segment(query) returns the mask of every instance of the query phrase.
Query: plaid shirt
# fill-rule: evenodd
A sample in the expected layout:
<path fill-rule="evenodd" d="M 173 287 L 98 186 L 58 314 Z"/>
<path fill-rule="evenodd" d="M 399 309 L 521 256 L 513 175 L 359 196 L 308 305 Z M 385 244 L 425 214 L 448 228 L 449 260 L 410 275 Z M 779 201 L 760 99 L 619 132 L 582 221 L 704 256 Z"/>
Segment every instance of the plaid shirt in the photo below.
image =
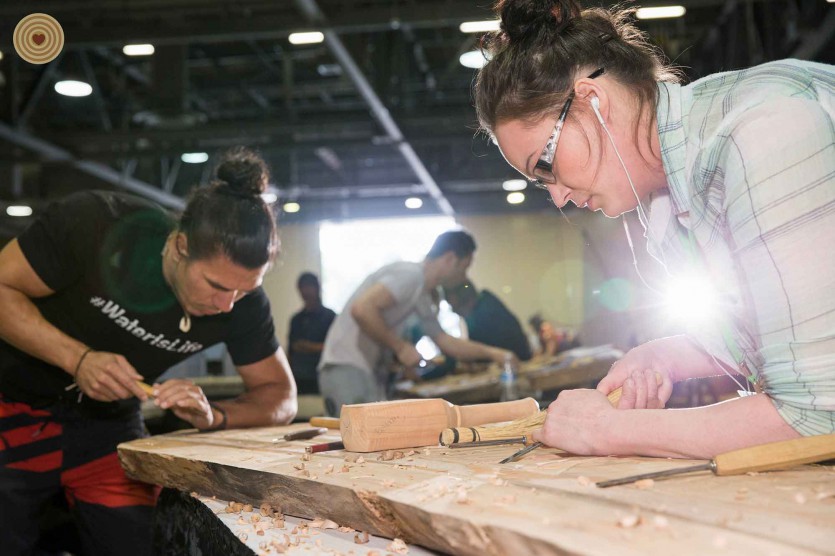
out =
<path fill-rule="evenodd" d="M 713 75 L 685 86 L 659 82 L 658 130 L 668 189 L 652 196 L 647 249 L 673 272 L 692 271 L 697 264 L 720 293 L 725 322 L 690 334 L 717 359 L 736 367 L 745 366 L 770 396 L 781 416 L 802 435 L 835 433 L 835 201 L 835 67 L 787 59 L 744 70 Z"/>

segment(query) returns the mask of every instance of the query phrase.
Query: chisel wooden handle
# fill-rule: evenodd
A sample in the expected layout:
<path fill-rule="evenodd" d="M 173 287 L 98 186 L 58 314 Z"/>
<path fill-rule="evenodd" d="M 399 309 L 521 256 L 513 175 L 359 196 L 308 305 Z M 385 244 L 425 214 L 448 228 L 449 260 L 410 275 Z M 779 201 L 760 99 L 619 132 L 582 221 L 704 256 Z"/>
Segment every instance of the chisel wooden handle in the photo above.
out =
<path fill-rule="evenodd" d="M 718 475 L 733 475 L 751 472 L 777 470 L 825 460 L 835 458 L 835 433 L 816 436 L 804 437 L 786 441 L 779 441 L 720 454 L 713 459 L 713 471 Z"/>
<path fill-rule="evenodd" d="M 322 427 L 330 429 L 340 429 L 340 422 L 339 418 L 327 417 L 314 417 L 309 420 L 309 424 L 314 427 Z"/>
<path fill-rule="evenodd" d="M 448 445 L 460 442 L 469 442 L 526 436 L 530 442 L 532 432 L 542 427 L 547 412 L 544 410 L 531 416 L 502 425 L 494 425 L 471 427 L 446 428 L 440 435 L 440 444 Z M 607 395 L 607 399 L 615 407 L 622 396 L 622 388 L 618 388 Z M 657 377 L 657 383 L 661 384 L 661 377 Z"/>

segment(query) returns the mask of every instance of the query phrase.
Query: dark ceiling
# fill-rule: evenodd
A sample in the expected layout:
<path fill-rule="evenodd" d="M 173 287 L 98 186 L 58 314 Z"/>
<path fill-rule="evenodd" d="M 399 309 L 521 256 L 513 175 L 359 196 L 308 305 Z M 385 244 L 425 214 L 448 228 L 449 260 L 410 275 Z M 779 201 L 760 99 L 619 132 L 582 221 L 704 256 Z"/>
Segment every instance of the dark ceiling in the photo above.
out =
<path fill-rule="evenodd" d="M 486 2 L 438 0 L 233 0 L 69 0 L 14 2 L 6 0 L 0 6 L 1 91 L 0 194 L 4 202 L 22 198 L 37 205 L 72 190 L 122 184 L 144 192 L 153 191 L 174 203 L 197 183 L 205 181 L 212 164 L 181 164 L 181 152 L 205 151 L 212 155 L 231 145 L 246 144 L 260 149 L 270 164 L 281 201 L 299 200 L 303 211 L 281 217 L 285 221 L 384 214 L 438 213 L 440 205 L 460 213 L 538 210 L 547 206 L 546 194 L 530 190 L 523 205 L 508 206 L 500 182 L 514 176 L 495 148 L 477 135 L 470 90 L 475 71 L 459 65 L 458 55 L 474 47 L 479 36 L 460 33 L 460 22 L 492 18 Z M 785 57 L 835 62 L 835 9 L 823 0 L 682 0 L 688 12 L 683 18 L 639 22 L 691 78 Z M 67 41 L 62 56 L 44 67 L 30 64 L 16 57 L 10 40 L 17 21 L 33 12 L 45 12 L 60 21 Z M 77 76 L 93 85 L 95 93 L 85 98 L 62 97 L 53 91 L 55 80 Z M 290 32 L 312 29 L 329 30 L 326 43 L 293 47 L 287 38 Z M 120 47 L 129 43 L 153 43 L 157 49 L 153 57 L 125 57 Z M 425 198 L 420 211 L 406 211 L 402 201 L 412 195 Z M 7 236 L 24 223 L 2 215 L 0 228 Z M 369 85 L 364 95 L 357 79 Z M 361 75 L 351 76 L 352 63 Z M 654 0 L 643 6 L 663 5 Z"/>

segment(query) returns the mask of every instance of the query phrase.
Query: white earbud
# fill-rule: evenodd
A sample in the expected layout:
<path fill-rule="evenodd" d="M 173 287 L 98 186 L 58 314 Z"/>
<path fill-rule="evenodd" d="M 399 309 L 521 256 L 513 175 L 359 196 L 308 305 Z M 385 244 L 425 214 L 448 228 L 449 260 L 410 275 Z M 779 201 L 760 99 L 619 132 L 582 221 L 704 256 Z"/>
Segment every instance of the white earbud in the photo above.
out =
<path fill-rule="evenodd" d="M 605 123 L 599 109 L 599 98 L 596 96 L 592 96 L 590 101 L 592 108 L 598 119 L 601 124 L 605 127 Z"/>

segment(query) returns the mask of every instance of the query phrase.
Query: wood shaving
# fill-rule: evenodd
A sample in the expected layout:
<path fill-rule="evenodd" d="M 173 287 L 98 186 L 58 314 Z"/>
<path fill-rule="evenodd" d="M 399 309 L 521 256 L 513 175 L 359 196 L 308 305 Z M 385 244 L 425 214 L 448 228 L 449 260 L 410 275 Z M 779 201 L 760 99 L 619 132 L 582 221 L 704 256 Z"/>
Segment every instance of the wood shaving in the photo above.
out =
<path fill-rule="evenodd" d="M 355 529 L 346 526 L 342 526 L 338 528 L 338 531 L 344 533 L 348 533 L 355 532 Z"/>
<path fill-rule="evenodd" d="M 299 476 L 310 477 L 311 477 L 310 472 L 307 470 L 302 470 L 299 472 Z"/>
<path fill-rule="evenodd" d="M 245 504 L 242 506 L 242 510 L 246 512 L 252 512 L 253 510 L 253 506 L 250 504 Z"/>
<path fill-rule="evenodd" d="M 365 544 L 369 542 L 369 535 L 367 531 L 363 531 L 362 533 L 356 533 L 354 537 L 354 542 L 357 544 Z"/>
<path fill-rule="evenodd" d="M 617 525 L 623 528 L 633 528 L 639 525 L 642 521 L 641 516 L 637 514 L 627 514 L 619 519 Z"/>
<path fill-rule="evenodd" d="M 247 524 L 247 523 L 243 517 L 242 515 L 241 517 L 239 517 L 236 523 L 240 525 L 243 525 Z"/>
<path fill-rule="evenodd" d="M 349 454 L 344 457 L 344 461 L 351 463 L 356 463 L 357 461 L 361 456 L 358 454 Z"/>
<path fill-rule="evenodd" d="M 350 467 L 347 465 L 343 465 L 340 471 L 341 473 L 345 473 L 350 471 Z"/>
<path fill-rule="evenodd" d="M 251 522 L 256 523 L 260 521 L 261 519 L 261 515 L 259 514 L 253 514 L 250 519 L 251 519 Z"/>
<path fill-rule="evenodd" d="M 423 451 L 423 455 L 425 456 L 429 456 L 431 453 L 430 449 L 429 448 L 425 448 Z"/>
<path fill-rule="evenodd" d="M 491 476 L 488 480 L 489 483 L 498 486 L 503 486 L 507 485 L 507 481 L 499 478 L 498 476 Z"/>
<path fill-rule="evenodd" d="M 366 462 L 365 461 L 364 457 L 360 456 L 356 459 L 356 463 L 358 464 L 362 464 Z"/>
<path fill-rule="evenodd" d="M 272 516 L 274 511 L 270 504 L 266 503 L 262 503 L 259 510 L 261 515 L 265 517 L 268 517 Z"/>
<path fill-rule="evenodd" d="M 380 556 L 380 554 L 379 552 L 375 550 L 372 550 L 367 552 L 366 556 Z"/>
<path fill-rule="evenodd" d="M 334 470 L 334 466 L 335 465 L 332 464 L 328 465 L 324 473 L 327 474 L 332 474 Z"/>
<path fill-rule="evenodd" d="M 665 516 L 657 515 L 653 517 L 653 525 L 657 528 L 662 529 L 668 527 L 669 523 L 668 519 Z"/>
<path fill-rule="evenodd" d="M 593 484 L 593 482 L 589 477 L 585 476 L 578 476 L 577 478 L 577 482 L 581 485 L 585 487 L 587 487 Z"/>
<path fill-rule="evenodd" d="M 637 480 L 634 484 L 637 489 L 644 490 L 653 488 L 655 481 L 652 479 L 645 479 L 641 480 Z"/>
<path fill-rule="evenodd" d="M 405 455 L 406 457 L 410 457 L 415 455 L 415 450 L 409 450 Z"/>
<path fill-rule="evenodd" d="M 298 526 L 295 526 L 291 532 L 291 534 L 295 535 L 298 534 Z"/>
<path fill-rule="evenodd" d="M 226 513 L 236 513 L 236 511 L 235 507 L 231 504 L 229 504 L 229 505 L 225 507 L 223 511 Z"/>
<path fill-rule="evenodd" d="M 284 516 L 280 517 L 277 517 L 273 519 L 272 525 L 274 528 L 283 529 L 285 528 L 285 521 L 283 517 Z"/>
<path fill-rule="evenodd" d="M 394 459 L 401 459 L 405 457 L 405 454 L 401 451 L 394 451 L 393 456 Z"/>
<path fill-rule="evenodd" d="M 297 470 L 304 470 L 305 468 L 305 464 L 303 463 L 299 463 L 297 464 L 293 464 L 293 468 Z"/>
<path fill-rule="evenodd" d="M 394 452 L 390 450 L 389 450 L 382 452 L 377 458 L 377 460 L 388 461 L 394 459 Z"/>
<path fill-rule="evenodd" d="M 236 536 L 241 540 L 245 542 L 248 538 L 248 534 L 246 532 L 242 531 L 239 531 Z"/>
<path fill-rule="evenodd" d="M 193 491 L 191 493 L 190 491 L 190 496 L 194 498 L 198 498 L 200 496 L 197 492 Z"/>
<path fill-rule="evenodd" d="M 269 547 L 269 543 L 268 545 L 267 541 L 261 541 L 258 546 L 260 550 L 267 550 Z"/>
<path fill-rule="evenodd" d="M 301 456 L 301 460 L 303 461 L 307 461 L 309 462 L 311 458 L 311 454 L 304 452 Z"/>
<path fill-rule="evenodd" d="M 470 504 L 471 502 L 468 497 L 468 493 L 466 487 L 462 486 L 457 488 L 455 501 L 459 504 Z"/>
<path fill-rule="evenodd" d="M 389 551 L 398 554 L 408 554 L 409 549 L 405 542 L 401 539 L 396 538 L 385 548 Z"/>

